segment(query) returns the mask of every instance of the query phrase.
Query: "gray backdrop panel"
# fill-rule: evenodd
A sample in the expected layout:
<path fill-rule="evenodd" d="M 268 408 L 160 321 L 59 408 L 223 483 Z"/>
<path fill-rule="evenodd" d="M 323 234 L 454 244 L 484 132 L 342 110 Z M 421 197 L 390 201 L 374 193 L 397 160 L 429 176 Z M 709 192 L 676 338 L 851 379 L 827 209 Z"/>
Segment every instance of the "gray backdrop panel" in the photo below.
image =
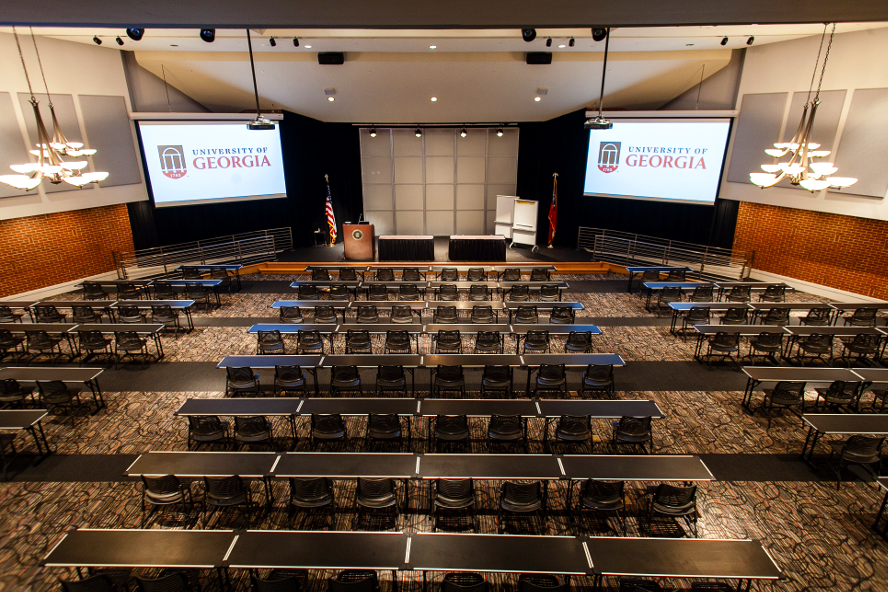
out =
<path fill-rule="evenodd" d="M 828 150 L 833 149 L 839 121 L 847 92 L 846 90 L 836 90 L 832 91 L 821 91 L 820 96 L 821 103 L 818 107 L 811 135 L 811 141 L 821 144 L 819 149 Z M 797 129 L 808 93 L 805 91 L 793 93 L 790 109 L 784 130 L 782 141 L 789 142 Z M 788 180 L 784 180 L 776 186 L 808 191 L 800 186 L 793 186 Z M 833 162 L 834 154 L 814 161 Z M 785 161 L 788 157 L 779 160 Z"/>
<path fill-rule="evenodd" d="M 62 130 L 68 141 L 77 142 L 83 142 L 82 136 L 77 118 L 72 95 L 52 95 L 55 112 Z M 29 149 L 33 148 L 38 142 L 37 130 L 32 107 L 29 101 L 31 96 L 26 93 L 19 93 L 18 95 L 27 128 Z M 34 94 L 38 101 L 42 120 L 51 139 L 53 130 L 48 98 L 47 94 Z M 46 193 L 74 190 L 79 188 L 63 182 L 55 185 L 45 181 L 42 184 Z M 84 188 L 92 188 L 90 184 Z"/>
<path fill-rule="evenodd" d="M 89 138 L 90 147 L 99 151 L 92 157 L 96 170 L 109 172 L 109 178 L 100 183 L 102 187 L 106 187 L 141 183 L 140 167 L 133 144 L 132 126 L 126 108 L 124 98 L 120 96 L 104 96 L 80 95 L 79 99 L 86 133 Z"/>
<path fill-rule="evenodd" d="M 780 130 L 788 93 L 768 93 L 764 94 L 747 94 L 743 96 L 740 113 L 735 128 L 733 149 L 727 179 L 731 182 L 750 184 L 749 175 L 754 172 L 762 172 L 760 166 L 771 159 L 763 151 L 778 141 Z"/>
<path fill-rule="evenodd" d="M 840 149 L 835 155 L 835 164 L 838 168 L 837 176 L 854 177 L 860 179 L 855 185 L 840 191 L 831 188 L 830 192 L 884 198 L 888 189 L 888 169 L 885 165 L 885 155 L 888 151 L 888 88 L 860 89 L 854 91 L 842 135 Z"/>
<path fill-rule="evenodd" d="M 23 164 L 34 161 L 34 157 L 29 154 L 22 138 L 18 120 L 15 115 L 11 95 L 6 92 L 0 92 L 0 175 L 10 175 L 17 174 L 8 167 L 14 164 Z M 0 198 L 24 195 L 28 193 L 5 184 L 0 184 Z M 29 193 L 36 194 L 36 189 Z"/>

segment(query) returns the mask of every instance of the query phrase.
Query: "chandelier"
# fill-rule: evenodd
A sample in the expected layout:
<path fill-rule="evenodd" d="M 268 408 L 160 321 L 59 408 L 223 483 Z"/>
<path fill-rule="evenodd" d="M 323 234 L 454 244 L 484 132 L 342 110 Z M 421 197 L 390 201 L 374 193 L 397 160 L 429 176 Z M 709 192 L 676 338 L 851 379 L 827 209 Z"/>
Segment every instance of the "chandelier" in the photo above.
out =
<path fill-rule="evenodd" d="M 0 175 L 0 181 L 15 188 L 29 190 L 36 188 L 44 178 L 55 184 L 63 182 L 79 187 L 107 179 L 109 172 L 80 172 L 89 164 L 86 160 L 78 161 L 69 161 L 64 158 L 95 155 L 96 150 L 84 148 L 82 143 L 68 141 L 60 127 L 46 82 L 35 39 L 32 30 L 31 35 L 47 94 L 53 127 L 53 134 L 50 138 L 40 114 L 39 103 L 35 98 L 25 64 L 17 32 L 13 26 L 13 31 L 29 90 L 31 103 L 36 121 L 37 139 L 36 149 L 28 151 L 37 158 L 37 162 L 9 166 L 17 175 Z"/>
<path fill-rule="evenodd" d="M 850 186 L 857 182 L 857 178 L 832 176 L 838 170 L 832 162 L 812 161 L 832 154 L 827 150 L 818 150 L 820 144 L 811 141 L 811 134 L 817 109 L 820 103 L 819 97 L 825 70 L 834 36 L 836 25 L 833 24 L 816 91 L 813 102 L 811 96 L 826 32 L 826 24 L 823 32 L 814 71 L 800 122 L 792 139 L 786 143 L 775 143 L 774 148 L 765 150 L 765 153 L 774 158 L 781 158 L 791 155 L 788 161 L 761 165 L 762 173 L 750 173 L 750 179 L 752 183 L 763 188 L 772 187 L 784 179 L 788 179 L 792 185 L 800 186 L 812 192 L 832 187 L 839 189 Z"/>

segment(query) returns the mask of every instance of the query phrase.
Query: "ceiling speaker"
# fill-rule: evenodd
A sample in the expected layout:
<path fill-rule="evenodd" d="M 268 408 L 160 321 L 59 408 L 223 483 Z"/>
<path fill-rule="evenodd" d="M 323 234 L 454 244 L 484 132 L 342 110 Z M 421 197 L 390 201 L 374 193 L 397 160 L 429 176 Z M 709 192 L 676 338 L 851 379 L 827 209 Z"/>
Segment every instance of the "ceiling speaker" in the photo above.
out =
<path fill-rule="evenodd" d="M 552 52 L 526 52 L 526 63 L 530 65 L 532 64 L 543 65 L 552 64 Z"/>
<path fill-rule="evenodd" d="M 321 53 L 318 53 L 318 63 L 322 65 L 342 65 L 344 62 L 344 53 L 340 52 L 325 52 Z"/>

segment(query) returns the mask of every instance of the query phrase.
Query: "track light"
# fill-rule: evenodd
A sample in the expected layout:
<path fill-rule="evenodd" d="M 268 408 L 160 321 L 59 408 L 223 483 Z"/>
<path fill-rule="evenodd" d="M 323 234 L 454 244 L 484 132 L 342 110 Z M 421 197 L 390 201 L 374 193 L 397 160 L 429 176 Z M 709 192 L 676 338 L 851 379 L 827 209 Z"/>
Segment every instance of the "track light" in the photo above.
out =
<path fill-rule="evenodd" d="M 749 46 L 753 45 L 754 41 L 754 36 L 750 36 L 747 41 L 746 44 Z"/>
<path fill-rule="evenodd" d="M 467 132 L 465 128 L 464 128 L 460 131 L 460 135 L 463 139 L 464 138 L 467 136 Z"/>
<path fill-rule="evenodd" d="M 420 128 L 416 128 L 415 131 L 415 136 L 418 138 L 422 137 L 422 132 Z"/>
<path fill-rule="evenodd" d="M 502 129 L 498 129 L 496 130 L 496 134 L 498 137 L 502 137 L 503 135 L 503 131 Z"/>
<path fill-rule="evenodd" d="M 118 45 L 123 46 L 124 44 L 123 40 L 118 36 L 117 36 L 115 40 Z"/>
<path fill-rule="evenodd" d="M 96 36 L 93 37 L 93 42 L 98 45 L 100 45 L 102 44 L 102 40 Z"/>
<path fill-rule="evenodd" d="M 551 47 L 552 43 L 552 39 L 550 38 L 548 38 L 546 42 L 546 47 Z"/>
<path fill-rule="evenodd" d="M 269 39 L 269 43 L 271 47 L 275 47 L 276 45 L 276 41 L 274 37 L 270 37 Z"/>
<path fill-rule="evenodd" d="M 526 28 L 522 30 L 522 37 L 525 42 L 532 42 L 536 37 L 536 30 L 533 28 Z"/>
<path fill-rule="evenodd" d="M 137 28 L 133 27 L 131 28 L 127 28 L 126 31 L 127 36 L 134 41 L 138 41 L 142 39 L 144 32 L 144 28 Z"/>
<path fill-rule="evenodd" d="M 575 45 L 575 39 L 573 38 L 571 38 L 568 45 L 571 47 L 574 47 Z"/>
<path fill-rule="evenodd" d="M 293 40 L 293 46 L 295 47 L 299 47 L 299 43 L 298 38 L 294 37 Z"/>
<path fill-rule="evenodd" d="M 370 128 L 369 133 L 369 134 L 371 138 L 375 138 L 377 135 L 377 133 L 375 128 Z"/>
<path fill-rule="evenodd" d="M 599 42 L 604 40 L 608 35 L 608 31 L 606 28 L 598 27 L 593 27 L 591 30 L 593 40 Z"/>
<path fill-rule="evenodd" d="M 724 46 L 728 43 L 728 37 L 724 37 L 721 41 L 720 43 L 723 47 Z"/>
<path fill-rule="evenodd" d="M 215 39 L 215 28 L 211 29 L 207 28 L 208 29 L 201 29 L 199 35 L 202 40 L 208 43 L 212 43 Z"/>

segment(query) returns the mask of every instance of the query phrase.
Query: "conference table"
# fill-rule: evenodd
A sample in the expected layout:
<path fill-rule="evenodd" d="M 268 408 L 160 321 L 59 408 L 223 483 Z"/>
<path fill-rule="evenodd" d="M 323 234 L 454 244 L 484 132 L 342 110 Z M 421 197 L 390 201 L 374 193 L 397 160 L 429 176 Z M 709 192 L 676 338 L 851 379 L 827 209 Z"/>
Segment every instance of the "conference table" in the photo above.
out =
<path fill-rule="evenodd" d="M 370 280 L 361 282 L 360 289 L 364 291 L 366 297 L 369 301 L 369 289 L 374 286 L 385 288 L 387 292 L 388 290 L 399 291 L 402 286 L 414 286 L 424 299 L 430 282 L 423 280 L 412 281 L 396 280 Z"/>
<path fill-rule="evenodd" d="M 707 337 L 712 337 L 719 333 L 725 333 L 742 337 L 757 337 L 763 333 L 780 333 L 785 336 L 786 332 L 785 327 L 773 327 L 758 325 L 704 325 L 700 324 L 693 327 L 697 334 L 697 341 L 694 355 L 694 359 L 703 362 L 703 347 Z M 737 354 L 739 358 L 740 353 L 739 342 Z M 750 345 L 750 356 L 753 351 Z"/>
<path fill-rule="evenodd" d="M 479 324 L 475 323 L 461 324 L 440 323 L 425 325 L 424 333 L 430 335 L 434 341 L 439 331 L 459 331 L 461 335 L 476 335 L 480 332 L 496 332 L 500 334 L 500 354 L 505 353 L 505 334 L 511 334 L 512 329 L 511 325 L 495 323 L 489 324 Z M 498 321 L 498 315 L 495 308 L 494 311 L 495 317 Z"/>
<path fill-rule="evenodd" d="M 71 337 L 71 332 L 78 328 L 78 324 L 54 323 L 4 323 L 1 327 L 15 334 L 23 334 L 27 335 L 28 332 L 43 331 L 49 334 L 53 334 L 62 336 L 68 344 L 69 350 L 71 352 L 69 357 L 72 358 L 76 355 L 74 343 Z M 61 348 L 59 345 L 60 355 L 65 355 L 61 353 Z"/>
<path fill-rule="evenodd" d="M 343 281 L 325 280 L 299 280 L 291 282 L 290 288 L 298 289 L 302 287 L 308 287 L 325 288 L 328 290 L 335 286 L 345 287 L 347 293 L 352 292 L 357 300 L 357 290 L 362 284 L 362 282 L 357 280 Z"/>
<path fill-rule="evenodd" d="M 434 272 L 437 280 L 443 270 L 456 270 L 458 274 L 467 274 L 470 269 L 483 269 L 488 275 L 493 274 L 499 275 L 507 269 L 518 269 L 523 273 L 531 273 L 535 270 L 542 270 L 549 274 L 558 270 L 554 265 L 496 265 L 492 266 L 488 265 L 442 264 L 429 266 L 429 271 Z"/>
<path fill-rule="evenodd" d="M 69 367 L 53 368 L 31 367 L 5 367 L 0 370 L 0 380 L 12 379 L 21 383 L 34 384 L 39 381 L 60 381 L 66 383 L 83 384 L 90 388 L 96 408 L 94 414 L 106 405 L 97 378 L 104 372 L 104 368 L 89 368 Z"/>
<path fill-rule="evenodd" d="M 843 368 L 787 367 L 771 367 L 745 366 L 741 370 L 748 377 L 742 401 L 742 405 L 750 412 L 753 392 L 761 383 L 770 382 L 819 383 L 829 384 L 835 381 L 854 382 L 860 381 L 861 377 L 851 370 Z"/>
<path fill-rule="evenodd" d="M 687 273 L 693 271 L 692 268 L 681 266 L 627 266 L 625 268 L 629 274 L 628 285 L 628 292 L 632 293 L 632 284 L 635 277 L 649 271 L 655 271 L 659 274 L 664 273 L 668 273 L 672 271 L 681 271 Z"/>
<path fill-rule="evenodd" d="M 211 272 L 215 270 L 223 270 L 227 272 L 233 272 L 237 285 L 237 290 L 241 291 L 241 280 L 240 271 L 244 266 L 240 264 L 208 264 L 192 265 L 191 264 L 178 267 L 173 271 L 183 272 L 185 268 L 204 270 Z"/>
<path fill-rule="evenodd" d="M 116 280 L 92 280 L 76 284 L 75 287 L 84 287 L 85 284 L 99 285 L 103 288 L 109 287 L 116 290 L 121 286 L 133 286 L 147 295 L 149 294 L 149 287 L 155 281 L 151 279 L 118 279 Z M 85 305 L 90 301 L 84 301 Z"/>
<path fill-rule="evenodd" d="M 201 285 L 204 289 L 212 288 L 215 297 L 217 308 L 221 308 L 221 298 L 219 290 L 220 285 L 226 280 L 218 279 L 191 279 L 187 280 L 162 280 L 167 284 L 173 288 L 185 289 L 190 285 L 197 284 Z"/>
<path fill-rule="evenodd" d="M 436 310 L 441 307 L 452 307 L 456 309 L 458 316 L 461 311 L 472 311 L 475 306 L 490 306 L 493 310 L 498 323 L 500 310 L 506 310 L 503 301 L 430 301 L 425 303 L 426 305 L 421 312 L 428 310 L 434 315 Z"/>
<path fill-rule="evenodd" d="M 44 418 L 48 415 L 48 411 L 44 409 L 22 409 L 18 410 L 4 409 L 0 411 L 0 432 L 13 432 L 26 431 L 31 435 L 38 451 L 39 459 L 33 464 L 36 466 L 52 453 L 41 423 Z M 8 469 L 12 462 L 6 460 L 5 447 L 0 447 L 0 460 L 4 474 L 4 480 L 8 481 Z"/>
<path fill-rule="evenodd" d="M 451 235 L 449 241 L 448 258 L 452 261 L 506 261 L 506 240 L 504 236 L 498 235 Z"/>
<path fill-rule="evenodd" d="M 512 324 L 510 333 L 516 337 L 516 353 L 520 353 L 520 346 L 521 338 L 526 337 L 528 332 L 533 331 L 546 331 L 551 336 L 567 336 L 571 333 L 577 332 L 582 333 L 591 333 L 591 335 L 601 335 L 601 330 L 597 325 L 575 324 Z"/>
<path fill-rule="evenodd" d="M 713 283 L 718 290 L 717 297 L 720 301 L 727 292 L 735 287 L 748 287 L 752 291 L 765 291 L 771 287 L 784 287 L 788 291 L 794 290 L 792 287 L 782 282 L 763 282 L 751 281 L 727 282 L 717 281 Z"/>
<path fill-rule="evenodd" d="M 676 330 L 677 322 L 680 317 L 681 313 L 686 313 L 692 309 L 699 308 L 708 308 L 712 311 L 725 311 L 731 308 L 737 307 L 738 305 L 734 303 L 710 302 L 670 302 L 669 306 L 672 311 L 672 316 L 670 328 L 670 333 L 675 334 Z M 744 304 L 740 306 L 748 306 Z"/>
<path fill-rule="evenodd" d="M 194 327 L 191 307 L 195 304 L 195 300 L 127 300 L 125 301 L 117 301 L 109 305 L 110 310 L 116 310 L 122 307 L 135 307 L 141 309 L 151 309 L 156 306 L 169 306 L 172 310 L 176 311 L 180 310 L 184 312 L 187 322 L 189 332 L 193 331 Z"/>
<path fill-rule="evenodd" d="M 661 291 L 666 288 L 678 288 L 683 292 L 690 290 L 694 290 L 698 287 L 714 286 L 714 284 L 706 282 L 643 282 L 642 285 L 647 291 L 646 302 L 646 309 L 650 311 L 651 302 L 653 293 Z"/>
<path fill-rule="evenodd" d="M 814 468 L 812 458 L 818 440 L 824 435 L 867 435 L 888 436 L 888 415 L 882 414 L 802 414 L 802 421 L 809 426 L 805 442 L 801 452 L 801 458 Z"/>
<path fill-rule="evenodd" d="M 505 300 L 508 293 L 516 286 L 527 286 L 530 292 L 540 292 L 543 286 L 553 286 L 557 288 L 558 292 L 558 300 L 562 301 L 563 292 L 570 288 L 569 284 L 564 281 L 527 282 L 521 281 L 499 281 L 498 286 L 503 295 L 503 300 Z"/>
<path fill-rule="evenodd" d="M 869 388 L 875 384 L 880 384 L 884 389 L 888 382 L 888 368 L 855 368 L 851 371 L 860 378 L 862 382 L 861 387 L 859 392 L 861 396 Z M 888 396 L 883 401 L 880 411 L 884 411 L 885 406 L 888 401 Z M 858 410 L 859 406 L 860 397 L 858 398 Z M 875 408 L 875 399 L 873 403 L 873 408 Z"/>
<path fill-rule="evenodd" d="M 773 309 L 780 309 L 787 310 L 789 314 L 794 310 L 799 310 L 808 311 L 819 308 L 826 309 L 830 309 L 829 305 L 824 303 L 810 302 L 782 302 L 778 303 L 764 302 L 758 302 L 754 303 L 745 303 L 751 310 L 753 314 L 753 325 L 758 320 L 762 321 L 767 312 Z M 730 303 L 735 306 L 740 303 Z M 785 324 L 789 325 L 789 321 Z"/>
<path fill-rule="evenodd" d="M 476 281 L 428 281 L 428 288 L 434 291 L 434 297 L 435 301 L 440 301 L 439 298 L 440 291 L 443 286 L 454 286 L 459 291 L 466 291 L 470 290 L 472 286 L 485 286 L 489 292 L 496 293 L 499 289 L 499 282 L 486 280 Z"/>
<path fill-rule="evenodd" d="M 316 396 L 319 394 L 319 390 L 317 374 L 317 368 L 325 357 L 322 355 L 237 355 L 233 356 L 225 356 L 215 367 L 222 369 L 230 367 L 245 367 L 263 369 L 271 369 L 277 366 L 286 366 L 299 365 L 302 369 L 311 373 L 314 379 Z"/>
<path fill-rule="evenodd" d="M 872 527 L 872 528 L 884 538 L 888 535 L 888 522 L 887 520 L 885 526 L 880 529 L 879 524 L 888 504 L 888 477 L 880 477 L 875 481 L 880 489 L 885 491 L 885 495 Z"/>
<path fill-rule="evenodd" d="M 527 307 L 534 308 L 538 311 L 550 311 L 556 307 L 566 307 L 572 309 L 575 318 L 576 310 L 585 310 L 584 304 L 580 302 L 541 302 L 537 301 L 529 302 L 517 302 L 507 301 L 502 304 L 509 312 L 510 323 L 511 323 L 513 314 L 517 313 L 517 309 Z"/>
<path fill-rule="evenodd" d="M 299 324 L 285 323 L 263 323 L 253 325 L 247 330 L 248 334 L 256 334 L 258 339 L 258 334 L 262 332 L 279 331 L 282 335 L 289 334 L 297 334 L 302 331 L 316 331 L 320 334 L 322 338 L 326 337 L 330 343 L 331 352 L 333 348 L 333 341 L 339 325 L 335 323 L 308 324 L 304 323 Z"/>
<path fill-rule="evenodd" d="M 379 261 L 434 261 L 435 257 L 434 250 L 434 236 L 430 235 L 380 235 L 377 240 L 377 252 Z"/>
<path fill-rule="evenodd" d="M 101 301 L 67 300 L 60 300 L 56 301 L 42 301 L 35 303 L 32 307 L 34 313 L 36 313 L 36 308 L 43 306 L 51 306 L 57 309 L 69 309 L 73 311 L 74 306 L 79 307 L 84 306 L 100 310 L 100 316 L 103 314 L 108 317 L 109 322 L 114 322 L 112 307 L 119 303 L 113 300 Z M 31 313 L 32 309 L 27 312 Z M 38 317 L 37 322 L 40 322 Z"/>
<path fill-rule="evenodd" d="M 885 331 L 871 327 L 839 326 L 817 327 L 819 326 L 787 326 L 783 328 L 790 336 L 783 356 L 790 359 L 793 347 L 797 344 L 800 338 L 809 336 L 815 334 L 828 335 L 832 337 L 854 337 L 858 335 L 871 335 L 878 336 L 881 342 L 881 346 L 878 351 L 875 357 L 877 361 L 883 358 L 886 344 L 888 340 L 885 339 L 886 335 Z"/>
<path fill-rule="evenodd" d="M 0 300 L 0 306 L 5 306 L 11 309 L 15 308 L 19 308 L 28 313 L 32 321 L 34 321 L 34 315 L 31 307 L 41 302 L 37 300 Z M 6 327 L 4 323 L 3 327 Z"/>
<path fill-rule="evenodd" d="M 842 318 L 842 314 L 849 310 L 852 311 L 865 308 L 870 309 L 877 309 L 877 311 L 888 311 L 888 302 L 862 302 L 850 303 L 830 302 L 826 305 L 836 310 L 832 321 L 833 325 L 838 323 L 839 318 Z"/>
<path fill-rule="evenodd" d="M 164 330 L 165 325 L 161 323 L 88 323 L 77 325 L 75 330 L 78 334 L 83 332 L 92 331 L 97 331 L 103 333 L 115 333 L 134 332 L 140 335 L 147 335 L 151 337 L 154 343 L 156 352 L 155 351 L 156 362 L 164 357 L 164 353 L 160 333 Z M 79 346 L 77 354 L 81 354 Z"/>
<path fill-rule="evenodd" d="M 174 416 L 189 417 L 216 416 L 237 417 L 257 416 L 266 417 L 282 417 L 287 418 L 291 431 L 294 443 L 298 438 L 295 421 L 303 404 L 301 400 L 296 398 L 238 398 L 189 398 L 175 411 Z"/>
<path fill-rule="evenodd" d="M 390 331 L 407 331 L 410 337 L 416 341 L 416 350 L 418 353 L 419 347 L 419 335 L 424 333 L 424 326 L 420 324 L 407 323 L 397 324 L 367 323 L 340 324 L 335 333 L 337 335 L 342 334 L 347 335 L 349 331 L 366 331 L 372 334 L 386 334 Z"/>
<path fill-rule="evenodd" d="M 293 307 L 306 308 L 313 310 L 319 306 L 328 306 L 334 309 L 334 312 L 342 314 L 343 322 L 345 322 L 346 311 L 350 306 L 350 301 L 342 301 L 328 300 L 324 301 L 316 300 L 277 300 L 271 306 L 271 308 Z"/>

